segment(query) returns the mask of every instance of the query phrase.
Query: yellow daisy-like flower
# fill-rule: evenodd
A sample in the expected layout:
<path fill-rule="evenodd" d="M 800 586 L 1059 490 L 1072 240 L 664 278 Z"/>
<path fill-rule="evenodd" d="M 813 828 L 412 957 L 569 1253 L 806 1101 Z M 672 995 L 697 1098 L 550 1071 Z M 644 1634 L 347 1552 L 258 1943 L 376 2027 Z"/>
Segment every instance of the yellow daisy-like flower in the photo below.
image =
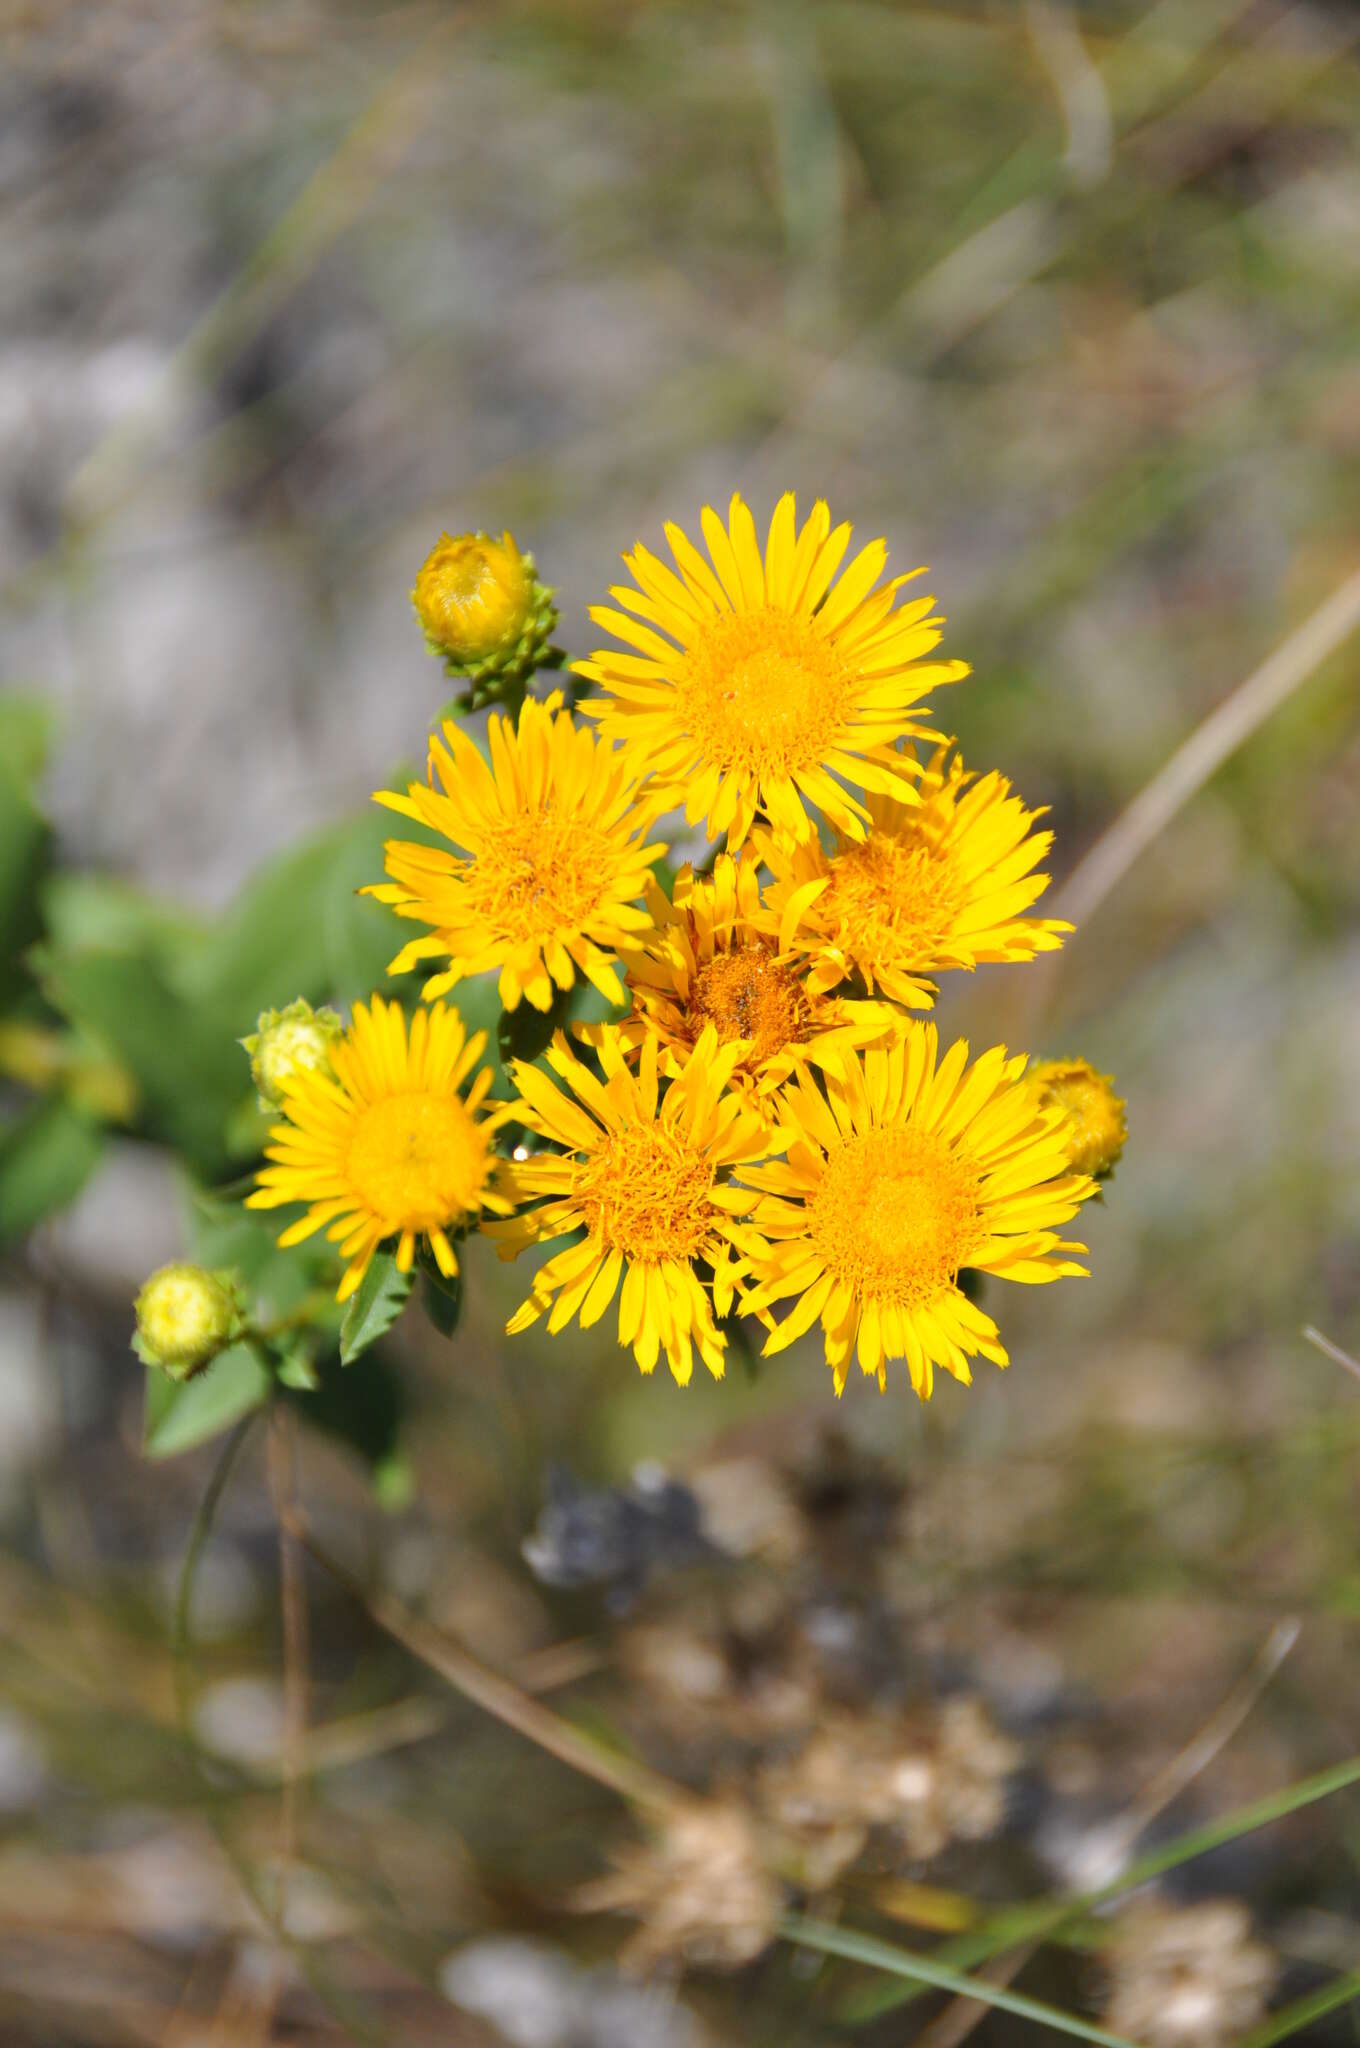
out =
<path fill-rule="evenodd" d="M 266 1209 L 303 1201 L 308 1213 L 281 1233 L 280 1246 L 295 1245 L 324 1227 L 348 1263 L 336 1296 L 343 1302 L 356 1291 L 378 1246 L 395 1237 L 397 1267 L 410 1271 L 418 1237 L 427 1238 L 441 1272 L 450 1278 L 459 1270 L 451 1236 L 486 1211 L 505 1217 L 514 1205 L 499 1192 L 491 1134 L 514 1113 L 508 1104 L 483 1105 L 492 1080 L 490 1068 L 479 1068 L 465 1092 L 459 1092 L 485 1048 L 485 1032 L 468 1038 L 457 1011 L 440 1003 L 416 1011 L 408 1031 L 401 1007 L 374 994 L 368 1005 L 355 1004 L 352 1025 L 330 1049 L 331 1072 L 296 1067 L 284 1085 L 283 1122 L 273 1127 L 265 1167 L 246 1206 Z"/>
<path fill-rule="evenodd" d="M 551 1008 L 554 988 L 569 990 L 580 971 L 614 1004 L 624 995 L 610 961 L 620 945 L 650 923 L 637 905 L 652 864 L 667 850 L 662 844 L 645 844 L 656 810 L 638 803 L 636 780 L 625 770 L 620 752 L 575 723 L 556 693 L 544 702 L 525 700 L 516 723 L 496 714 L 489 719 L 490 766 L 470 739 L 450 720 L 430 746 L 430 788 L 412 783 L 405 795 L 380 790 L 375 800 L 444 836 L 460 853 L 401 840 L 387 842 L 385 864 L 392 881 L 366 890 L 405 917 L 432 928 L 397 954 L 388 971 L 399 974 L 428 959 L 447 958 L 449 965 L 423 985 L 427 999 L 443 993 L 469 975 L 498 968 L 500 1002 L 511 1010 L 524 998 L 542 1011 Z"/>
<path fill-rule="evenodd" d="M 766 1096 L 807 1063 L 835 1070 L 844 1052 L 886 1040 L 901 1028 L 899 1013 L 883 1002 L 841 1000 L 807 988 L 805 972 L 779 954 L 773 920 L 761 904 L 757 860 L 720 854 L 711 879 L 683 869 L 669 901 L 653 879 L 646 897 L 654 928 L 622 956 L 634 1008 L 619 1028 L 624 1043 L 633 1049 L 655 1036 L 661 1044 L 660 1069 L 665 1074 L 677 1072 L 708 1028 L 715 1030 L 719 1044 L 743 1043 L 734 1083 Z"/>
<path fill-rule="evenodd" d="M 867 987 L 913 1007 L 931 1007 L 937 990 L 925 976 L 938 971 L 998 962 L 1022 962 L 1059 947 L 1071 924 L 1024 915 L 1048 887 L 1049 876 L 1032 872 L 1052 845 L 1052 832 L 1031 830 L 1042 812 L 1028 810 L 999 773 L 973 777 L 940 747 L 923 773 L 918 802 L 909 805 L 876 795 L 869 798 L 873 828 L 865 839 L 839 837 L 833 850 L 776 833 L 759 833 L 756 845 L 774 875 L 765 902 L 777 919 L 781 947 L 807 957 L 809 987 L 829 990 L 857 970 Z"/>
<path fill-rule="evenodd" d="M 905 1357 L 916 1394 L 929 1399 L 937 1366 L 968 1384 L 972 1355 L 1008 1364 L 995 1323 L 958 1287 L 960 1269 L 969 1268 L 1024 1282 L 1047 1282 L 1087 1270 L 1069 1256 L 1086 1249 L 1055 1234 L 1096 1189 L 1089 1176 L 1069 1172 L 1064 1113 L 1040 1105 L 1022 1055 L 1007 1059 L 1004 1047 L 989 1050 L 967 1070 L 968 1046 L 960 1040 L 939 1060 L 936 1027 L 915 1023 L 897 1046 L 848 1062 L 843 1077 L 827 1076 L 825 1096 L 803 1076 L 786 1088 L 779 1107 L 785 1156 L 742 1176 L 763 1194 L 750 1231 L 740 1235 L 755 1284 L 746 1304 L 757 1312 L 797 1295 L 797 1305 L 766 1343 L 766 1353 L 782 1350 L 820 1318 L 837 1393 L 843 1391 L 851 1354 L 885 1386 L 887 1360 Z"/>
<path fill-rule="evenodd" d="M 912 802 L 914 761 L 896 750 L 902 737 L 930 736 L 907 716 L 931 688 L 969 673 L 963 661 L 923 663 L 943 630 L 930 597 L 895 606 L 905 575 L 876 588 L 887 560 L 881 539 L 864 548 L 834 583 L 851 536 L 849 523 L 834 527 L 824 501 L 798 529 L 793 496 L 785 493 L 776 507 L 762 552 L 751 511 L 739 496 L 732 497 L 727 524 L 708 506 L 700 516 L 712 566 L 677 526 L 665 526 L 679 574 L 640 544 L 623 558 L 638 587 L 615 586 L 610 593 L 624 609 L 594 608 L 590 616 L 632 651 L 603 650 L 575 668 L 607 694 L 582 701 L 581 711 L 598 719 L 604 735 L 625 740 L 634 769 L 655 777 L 659 810 L 684 802 L 686 818 L 740 848 L 759 809 L 786 833 L 808 834 L 804 797 L 850 837 L 862 836 L 869 814 L 845 784 Z"/>
<path fill-rule="evenodd" d="M 582 1328 L 599 1321 L 622 1283 L 618 1319 L 619 1342 L 631 1348 L 643 1373 L 651 1373 L 663 1348 L 672 1374 L 681 1386 L 690 1380 L 694 1347 L 715 1379 L 723 1376 L 726 1340 L 713 1319 L 728 1312 L 744 1268 L 732 1249 L 735 1220 L 751 1212 L 757 1196 L 727 1179 L 730 1169 L 768 1155 L 772 1145 L 765 1123 L 726 1088 L 741 1054 L 741 1045 L 719 1046 L 715 1031 L 705 1032 L 691 1057 L 662 1090 L 655 1038 L 644 1044 L 636 1073 L 629 1069 L 619 1028 L 605 1026 L 596 1045 L 603 1081 L 573 1055 L 563 1034 L 557 1034 L 546 1058 L 565 1086 L 560 1089 L 539 1067 L 516 1061 L 513 1074 L 522 1095 L 515 1113 L 533 1130 L 567 1149 L 561 1155 L 536 1155 L 514 1169 L 521 1196 L 549 1199 L 510 1222 L 487 1226 L 509 1259 L 529 1244 L 584 1230 L 585 1238 L 554 1255 L 536 1272 L 530 1297 L 506 1325 L 513 1335 L 549 1311 L 548 1330 L 557 1333 L 578 1313 Z M 696 1267 L 701 1261 L 712 1270 L 712 1298 Z"/>

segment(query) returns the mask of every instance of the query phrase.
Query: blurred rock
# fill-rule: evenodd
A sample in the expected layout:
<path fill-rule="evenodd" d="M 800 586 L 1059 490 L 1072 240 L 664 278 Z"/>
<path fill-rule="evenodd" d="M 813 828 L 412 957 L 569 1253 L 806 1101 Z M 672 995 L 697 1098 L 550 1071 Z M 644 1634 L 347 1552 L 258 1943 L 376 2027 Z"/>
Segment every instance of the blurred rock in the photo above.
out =
<path fill-rule="evenodd" d="M 194 1729 L 203 1745 L 225 1759 L 246 1766 L 267 1766 L 277 1762 L 283 1750 L 285 1718 L 281 1683 L 273 1680 L 244 1677 L 217 1682 L 201 1695 L 194 1708 Z"/>
<path fill-rule="evenodd" d="M 582 1971 L 569 1957 L 535 1942 L 512 1938 L 489 1938 L 467 1944 L 444 1963 L 439 1978 L 446 1997 L 463 2010 L 488 2020 L 513 2048 L 699 2048 L 704 2036 L 696 2019 L 665 1990 L 633 1986 L 609 1971 Z"/>
<path fill-rule="evenodd" d="M 525 1540 L 522 1551 L 533 1572 L 544 1584 L 565 1588 L 601 1587 L 615 1612 L 631 1607 L 655 1572 L 695 1563 L 712 1551 L 702 1531 L 699 1503 L 689 1488 L 667 1478 L 659 1466 L 647 1465 L 638 1468 L 629 1487 L 594 1491 L 583 1487 L 565 1467 L 555 1465 L 548 1474 L 548 1498 L 533 1535 Z"/>

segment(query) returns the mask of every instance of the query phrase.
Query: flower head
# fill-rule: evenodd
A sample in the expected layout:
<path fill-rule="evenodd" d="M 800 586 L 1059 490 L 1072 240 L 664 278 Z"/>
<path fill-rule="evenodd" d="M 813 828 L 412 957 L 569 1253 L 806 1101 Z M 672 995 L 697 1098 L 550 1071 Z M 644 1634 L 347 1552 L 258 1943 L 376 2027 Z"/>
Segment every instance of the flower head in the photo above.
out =
<path fill-rule="evenodd" d="M 576 1315 L 587 1328 L 604 1314 L 622 1283 L 618 1321 L 619 1343 L 631 1347 L 643 1373 L 651 1373 L 663 1348 L 674 1379 L 683 1386 L 690 1380 L 694 1347 L 715 1378 L 723 1376 L 725 1340 L 713 1318 L 729 1309 L 742 1268 L 732 1249 L 734 1219 L 750 1212 L 756 1196 L 730 1183 L 727 1170 L 765 1155 L 771 1147 L 764 1122 L 726 1089 L 742 1046 L 720 1047 L 711 1028 L 661 1091 L 656 1038 L 644 1042 L 636 1074 L 629 1069 L 619 1028 L 604 1026 L 597 1039 L 603 1082 L 571 1053 L 560 1032 L 546 1056 L 564 1089 L 533 1065 L 517 1061 L 513 1073 L 522 1097 L 515 1112 L 530 1128 L 567 1149 L 533 1157 L 516 1169 L 517 1188 L 525 1198 L 549 1198 L 512 1222 L 488 1227 L 510 1258 L 530 1243 L 584 1230 L 585 1238 L 551 1257 L 536 1273 L 530 1297 L 507 1324 L 515 1334 L 549 1311 L 548 1330 L 556 1333 Z M 712 1269 L 712 1299 L 698 1268 Z"/>
<path fill-rule="evenodd" d="M 816 841 L 763 832 L 756 843 L 775 876 L 765 900 L 777 918 L 781 945 L 808 958 L 810 987 L 828 990 L 856 971 L 868 987 L 914 1007 L 930 1007 L 936 994 L 928 974 L 992 962 L 1026 961 L 1060 946 L 1070 924 L 1024 915 L 1048 886 L 1048 876 L 1032 872 L 1051 847 L 1052 833 L 1031 831 L 1040 813 L 1026 809 L 1005 778 L 994 772 L 975 779 L 941 747 L 924 772 L 917 802 L 870 796 L 871 829 L 866 838 L 840 836 L 829 853 Z"/>
<path fill-rule="evenodd" d="M 332 1008 L 315 1009 L 301 997 L 282 1010 L 269 1009 L 259 1016 L 256 1030 L 239 1041 L 250 1057 L 252 1077 L 256 1085 L 261 1110 L 278 1109 L 282 1105 L 284 1090 L 297 1069 L 322 1072 L 328 1068 L 331 1047 L 343 1032 L 342 1020 Z"/>
<path fill-rule="evenodd" d="M 161 1267 L 146 1280 L 135 1302 L 137 1329 L 134 1347 L 145 1363 L 158 1367 L 174 1379 L 187 1379 L 205 1366 L 240 1334 L 243 1323 L 243 1303 L 235 1276 L 229 1272 L 213 1272 L 195 1264 L 178 1262 Z"/>
<path fill-rule="evenodd" d="M 509 531 L 498 540 L 480 531 L 453 538 L 443 533 L 420 569 L 410 597 L 431 651 L 442 657 L 449 674 L 471 678 L 470 700 L 478 704 L 509 686 L 520 688 L 544 659 L 558 617 L 549 590 L 537 581 L 533 555 L 521 553 Z"/>
<path fill-rule="evenodd" d="M 590 616 L 631 651 L 603 650 L 575 667 L 606 694 L 581 703 L 607 736 L 624 739 L 635 771 L 655 777 L 659 809 L 684 802 L 686 818 L 740 848 L 759 810 L 795 837 L 809 833 L 803 798 L 851 837 L 862 836 L 869 814 L 845 784 L 913 801 L 912 759 L 897 752 L 897 742 L 926 731 L 908 716 L 930 688 L 968 673 L 962 661 L 924 663 L 943 630 L 929 596 L 894 608 L 906 575 L 876 588 L 887 560 L 882 540 L 865 547 L 834 582 L 852 533 L 848 523 L 832 529 L 829 508 L 820 500 L 799 530 L 792 493 L 777 504 L 763 552 L 749 507 L 734 495 L 726 524 L 707 506 L 700 516 L 712 566 L 676 525 L 665 527 L 679 574 L 640 544 L 623 558 L 638 587 L 616 586 L 611 593 L 623 610 L 599 606 Z"/>
<path fill-rule="evenodd" d="M 1062 1112 L 1039 1107 L 1023 1059 L 994 1047 L 967 1069 L 968 1046 L 960 1040 L 939 1060 L 935 1026 L 915 1024 L 897 1045 L 847 1060 L 841 1075 L 827 1075 L 825 1096 L 801 1076 L 785 1090 L 777 1110 L 786 1157 L 745 1172 L 742 1179 L 763 1193 L 750 1230 L 739 1236 L 755 1285 L 747 1304 L 757 1311 L 796 1296 L 797 1305 L 766 1343 L 766 1352 L 780 1351 L 820 1319 L 838 1394 L 844 1386 L 852 1353 L 885 1386 L 887 1360 L 905 1357 L 915 1392 L 928 1399 L 937 1366 L 968 1383 L 972 1355 L 1008 1364 L 995 1323 L 958 1287 L 960 1269 L 970 1268 L 1025 1282 L 1045 1282 L 1086 1271 L 1069 1256 L 1086 1249 L 1055 1234 L 1096 1189 L 1089 1177 L 1069 1171 Z"/>
<path fill-rule="evenodd" d="M 396 974 L 432 958 L 449 962 L 423 988 L 427 999 L 443 993 L 467 975 L 498 968 L 501 1004 L 513 1010 L 523 998 L 546 1012 L 555 988 L 567 990 L 581 972 L 609 999 L 621 1003 L 622 988 L 610 962 L 617 949 L 650 922 L 635 904 L 664 845 L 644 843 L 656 812 L 637 801 L 637 787 L 616 750 L 576 724 L 556 696 L 542 703 L 525 699 L 516 722 L 495 714 L 489 720 L 490 766 L 470 739 L 450 721 L 430 746 L 430 788 L 412 783 L 405 795 L 377 791 L 375 800 L 439 834 L 459 851 L 394 840 L 385 847 L 390 882 L 367 890 L 406 918 L 431 928 L 398 953 L 389 971 Z"/>
<path fill-rule="evenodd" d="M 468 1039 L 457 1011 L 442 1004 L 417 1009 L 409 1028 L 399 1006 L 374 995 L 367 1006 L 356 1003 L 352 1024 L 331 1050 L 331 1072 L 295 1068 L 284 1087 L 283 1121 L 272 1128 L 268 1160 L 246 1205 L 261 1209 L 306 1202 L 307 1214 L 280 1234 L 281 1246 L 296 1244 L 324 1227 L 348 1263 L 336 1296 L 343 1301 L 355 1292 L 377 1248 L 387 1240 L 397 1239 L 396 1265 L 410 1270 L 418 1238 L 427 1238 L 441 1272 L 450 1278 L 459 1270 L 451 1237 L 487 1211 L 505 1216 L 512 1206 L 499 1191 L 490 1137 L 512 1113 L 506 1104 L 485 1105 L 491 1070 L 482 1067 L 460 1093 L 485 1047 L 485 1032 Z"/>
<path fill-rule="evenodd" d="M 737 1084 L 767 1095 L 803 1065 L 835 1067 L 843 1051 L 891 1038 L 898 1027 L 898 1015 L 885 1003 L 843 1000 L 807 989 L 805 972 L 779 952 L 772 919 L 762 908 L 755 859 L 720 854 L 710 878 L 682 869 L 670 899 L 650 880 L 646 900 L 654 926 L 622 954 L 634 1011 L 620 1028 L 625 1044 L 635 1048 L 653 1034 L 661 1043 L 661 1072 L 672 1073 L 688 1057 L 706 1029 L 715 1030 L 719 1044 L 742 1043 L 742 1057 L 733 1077 Z"/>
<path fill-rule="evenodd" d="M 1030 1068 L 1030 1080 L 1038 1085 L 1042 1104 L 1062 1109 L 1068 1118 L 1066 1134 L 1070 1167 L 1098 1179 L 1109 1178 L 1121 1154 L 1127 1135 L 1124 1101 L 1115 1094 L 1113 1078 L 1099 1073 L 1081 1057 L 1039 1062 Z"/>
<path fill-rule="evenodd" d="M 737 1969 L 754 1960 L 772 1941 L 783 1902 L 781 1887 L 766 1869 L 760 1832 L 746 1807 L 736 1799 L 692 1799 L 677 1802 L 662 1818 L 652 1841 L 620 1846 L 613 1855 L 614 1872 L 579 1889 L 576 1902 L 581 1909 L 633 1914 L 642 1924 L 626 1946 L 622 1961 L 644 1971 L 663 1961 L 687 1961 L 718 1969 Z"/>
<path fill-rule="evenodd" d="M 1279 1972 L 1278 1957 L 1265 1945 L 1251 1938 L 1251 1915 L 1241 1900 L 1219 1897 L 1183 1907 L 1149 1899 L 1131 1906 L 1120 1916 L 1107 1954 L 1112 1985 L 1103 2023 L 1111 2030 L 1148 2044 L 1148 2048 L 1223 2048 L 1242 2039 L 1260 2020 Z"/>

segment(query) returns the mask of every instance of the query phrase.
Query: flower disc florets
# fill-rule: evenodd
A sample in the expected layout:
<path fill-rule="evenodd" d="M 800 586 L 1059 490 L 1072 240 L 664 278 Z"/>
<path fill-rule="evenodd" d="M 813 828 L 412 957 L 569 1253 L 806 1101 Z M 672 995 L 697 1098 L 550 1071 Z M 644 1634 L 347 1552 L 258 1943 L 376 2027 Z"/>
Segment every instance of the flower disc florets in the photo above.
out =
<path fill-rule="evenodd" d="M 776 922 L 761 902 L 756 858 L 719 854 L 710 877 L 682 869 L 670 898 L 650 880 L 645 901 L 654 926 L 621 952 L 634 1011 L 620 1028 L 625 1044 L 634 1049 L 653 1036 L 660 1040 L 662 1072 L 674 1072 L 708 1030 L 722 1046 L 741 1043 L 741 1056 L 733 1076 L 736 1087 L 765 1097 L 806 1064 L 834 1070 L 846 1050 L 892 1039 L 901 1025 L 888 1004 L 825 995 L 810 986 L 804 962 L 780 953 Z"/>

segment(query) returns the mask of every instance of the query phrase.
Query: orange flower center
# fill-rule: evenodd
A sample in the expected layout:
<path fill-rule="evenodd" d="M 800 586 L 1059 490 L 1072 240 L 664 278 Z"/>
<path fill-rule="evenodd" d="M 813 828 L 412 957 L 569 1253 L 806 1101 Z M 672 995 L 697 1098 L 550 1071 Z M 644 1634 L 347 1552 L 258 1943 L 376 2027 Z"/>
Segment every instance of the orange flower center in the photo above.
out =
<path fill-rule="evenodd" d="M 349 1183 L 368 1208 L 392 1230 L 422 1231 L 447 1225 L 478 1206 L 487 1175 L 488 1157 L 485 1139 L 458 1098 L 413 1092 L 393 1095 L 373 1103 L 359 1117 L 350 1146 L 346 1170 Z"/>
<path fill-rule="evenodd" d="M 956 1281 L 958 1271 L 986 1237 L 981 1218 L 979 1175 L 969 1160 L 936 1135 L 907 1125 L 873 1129 L 845 1140 L 829 1153 L 821 1181 L 809 1209 L 809 1231 L 830 1272 L 860 1300 L 907 1308 L 926 1307 Z"/>
<path fill-rule="evenodd" d="M 813 912 L 817 921 L 853 958 L 883 967 L 920 970 L 947 963 L 951 936 L 964 893 L 963 879 L 938 836 L 908 820 L 894 832 L 873 831 L 863 842 L 842 848 L 830 862 L 831 883 Z"/>
<path fill-rule="evenodd" d="M 687 1005 L 693 1042 L 709 1023 L 716 1027 L 721 1042 L 751 1039 L 750 1065 L 758 1066 L 804 1036 L 808 1017 L 808 1000 L 795 974 L 777 964 L 767 948 L 757 943 L 719 953 L 701 968 L 692 985 Z"/>
<path fill-rule="evenodd" d="M 808 770 L 820 763 L 842 737 L 854 676 L 814 619 L 763 606 L 753 611 L 720 614 L 699 628 L 686 650 L 678 679 L 678 709 L 707 762 L 763 779 Z"/>
<path fill-rule="evenodd" d="M 710 1196 L 714 1178 L 712 1161 L 673 1130 L 657 1122 L 615 1130 L 582 1173 L 578 1197 L 588 1231 L 631 1261 L 690 1260 L 701 1251 L 714 1218 Z"/>
<path fill-rule="evenodd" d="M 615 871 L 615 850 L 605 835 L 580 819 L 537 810 L 493 824 L 462 876 L 474 911 L 502 937 L 517 943 L 543 944 L 584 929 L 605 900 Z"/>

